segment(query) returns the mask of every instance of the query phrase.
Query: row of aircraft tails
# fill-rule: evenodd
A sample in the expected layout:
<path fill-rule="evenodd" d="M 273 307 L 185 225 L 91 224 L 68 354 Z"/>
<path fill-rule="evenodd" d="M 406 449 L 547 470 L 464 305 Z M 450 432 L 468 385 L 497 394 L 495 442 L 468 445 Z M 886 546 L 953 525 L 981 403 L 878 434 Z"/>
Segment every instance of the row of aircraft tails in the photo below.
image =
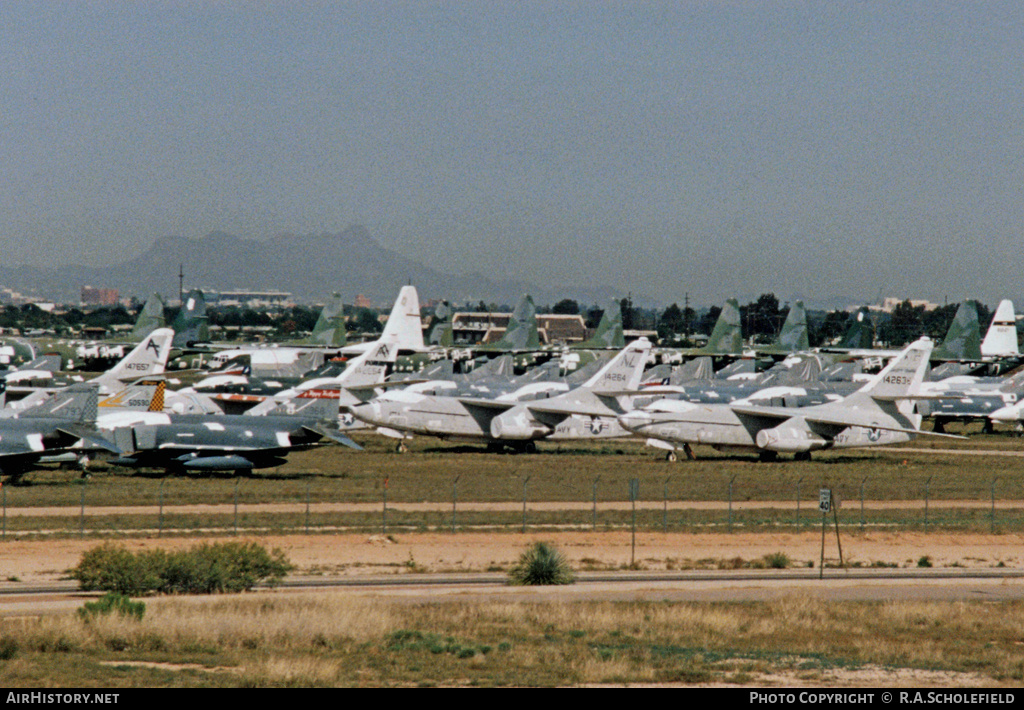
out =
<path fill-rule="evenodd" d="M 347 432 L 371 428 L 400 442 L 418 434 L 531 452 L 538 441 L 640 436 L 672 458 L 679 449 L 692 456 L 695 443 L 770 458 L 786 452 L 805 459 L 817 450 L 893 444 L 920 434 L 943 437 L 940 422 L 982 416 L 987 421 L 1020 421 L 1024 378 L 936 378 L 933 374 L 952 365 L 1019 358 L 1013 303 L 1002 301 L 985 338 L 981 339 L 975 303 L 962 304 L 941 344 L 923 338 L 900 351 L 873 350 L 863 338 L 864 313 L 855 314 L 848 335 L 836 346 L 810 351 L 804 305 L 796 303 L 774 343 L 754 349 L 743 344 L 738 303 L 728 300 L 705 347 L 686 349 L 656 349 L 644 337 L 626 345 L 618 303 L 610 303 L 593 338 L 562 349 L 540 344 L 535 307 L 528 295 L 517 305 L 502 339 L 490 344 L 458 347 L 452 340 L 451 311 L 444 303 L 435 314 L 435 327 L 424 337 L 417 290 L 403 286 L 378 340 L 347 344 L 340 296 L 326 305 L 309 339 L 270 347 L 224 348 L 211 357 L 224 371 L 173 392 L 164 376 L 172 353 L 210 346 L 202 293 L 190 293 L 172 327 L 166 327 L 159 296 L 146 303 L 134 333 L 141 337 L 111 369 L 89 381 L 60 381 L 30 367 L 8 371 L 2 381 L 8 401 L 0 413 L 0 473 L 17 477 L 43 462 L 105 455 L 118 465 L 181 472 L 245 471 L 282 464 L 290 452 L 335 442 L 357 449 Z M 866 358 L 890 361 L 877 375 L 852 375 L 849 361 Z M 250 385 L 259 367 L 280 376 L 256 395 Z M 761 374 L 748 365 L 758 358 L 778 363 Z M 936 418 L 935 431 L 921 431 L 923 415 Z M 343 364 L 319 360 L 326 352 L 343 357 Z M 231 365 L 247 362 L 247 375 L 231 373 Z M 416 373 L 396 373 L 402 357 Z M 459 360 L 476 362 L 475 368 L 454 368 Z"/>

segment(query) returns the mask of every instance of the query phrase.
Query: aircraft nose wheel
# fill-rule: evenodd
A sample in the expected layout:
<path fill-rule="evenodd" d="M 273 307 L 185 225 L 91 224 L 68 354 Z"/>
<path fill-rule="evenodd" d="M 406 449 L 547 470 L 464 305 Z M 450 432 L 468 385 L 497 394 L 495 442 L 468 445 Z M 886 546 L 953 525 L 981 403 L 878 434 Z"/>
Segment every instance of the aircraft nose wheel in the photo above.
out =
<path fill-rule="evenodd" d="M 396 445 L 395 453 L 406 453 L 408 449 L 406 444 L 401 441 Z"/>
<path fill-rule="evenodd" d="M 669 451 L 666 455 L 665 460 L 668 462 L 676 462 L 678 457 L 675 451 Z"/>

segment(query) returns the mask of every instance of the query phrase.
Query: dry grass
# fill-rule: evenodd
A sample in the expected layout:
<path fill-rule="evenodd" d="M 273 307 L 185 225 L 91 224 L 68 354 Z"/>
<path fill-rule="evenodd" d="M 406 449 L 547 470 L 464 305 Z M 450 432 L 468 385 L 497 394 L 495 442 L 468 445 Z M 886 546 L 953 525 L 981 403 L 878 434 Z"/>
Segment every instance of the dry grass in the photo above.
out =
<path fill-rule="evenodd" d="M 5 623 L 0 632 L 13 653 L 0 663 L 0 683 L 12 687 L 28 685 L 103 686 L 158 685 L 296 686 L 463 685 L 562 685 L 664 683 L 772 683 L 774 678 L 826 684 L 842 675 L 850 685 L 903 677 L 906 684 L 1013 685 L 1024 679 L 1024 663 L 1019 652 L 1024 624 L 1024 605 L 1016 603 L 828 603 L 800 595 L 764 604 L 625 603 L 473 604 L 387 605 L 335 595 L 281 595 L 261 593 L 217 600 L 173 599 L 151 602 L 143 621 L 108 617 L 86 623 L 72 615 Z"/>

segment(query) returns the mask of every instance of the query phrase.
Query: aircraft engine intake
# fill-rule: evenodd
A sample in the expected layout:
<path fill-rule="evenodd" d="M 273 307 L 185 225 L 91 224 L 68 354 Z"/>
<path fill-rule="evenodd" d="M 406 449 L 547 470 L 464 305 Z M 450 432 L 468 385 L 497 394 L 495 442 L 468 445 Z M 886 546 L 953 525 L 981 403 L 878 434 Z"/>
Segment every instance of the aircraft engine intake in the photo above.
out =
<path fill-rule="evenodd" d="M 513 441 L 530 440 L 542 438 L 553 432 L 552 428 L 533 418 L 527 410 L 512 409 L 496 417 L 491 421 L 490 428 L 491 436 L 497 439 Z"/>
<path fill-rule="evenodd" d="M 825 448 L 829 445 L 828 441 L 811 430 L 803 418 L 793 418 L 773 428 L 759 431 L 756 436 L 756 442 L 759 448 L 770 451 L 796 453 L 808 452 Z"/>

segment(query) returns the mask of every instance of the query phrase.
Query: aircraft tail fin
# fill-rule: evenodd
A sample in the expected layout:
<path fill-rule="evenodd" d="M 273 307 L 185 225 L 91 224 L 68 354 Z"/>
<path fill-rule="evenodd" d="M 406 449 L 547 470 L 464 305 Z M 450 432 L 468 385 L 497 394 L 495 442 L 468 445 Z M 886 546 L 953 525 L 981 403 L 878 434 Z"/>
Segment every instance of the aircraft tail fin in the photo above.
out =
<path fill-rule="evenodd" d="M 375 345 L 351 361 L 339 377 L 339 384 L 346 387 L 352 387 L 378 384 L 384 381 L 389 367 L 395 362 L 398 349 L 397 346 L 378 341 Z"/>
<path fill-rule="evenodd" d="M 933 350 L 931 357 L 935 359 L 974 360 L 981 360 L 981 342 L 979 321 L 976 301 L 966 300 L 959 307 L 947 331 L 945 338 L 941 344 Z"/>
<path fill-rule="evenodd" d="M 176 347 L 181 347 L 198 342 L 205 342 L 209 340 L 208 316 L 206 312 L 206 306 L 205 297 L 200 289 L 192 289 L 182 304 L 180 310 L 171 327 L 175 333 L 173 344 Z"/>
<path fill-rule="evenodd" d="M 592 391 L 596 394 L 605 394 L 609 393 L 635 390 L 639 387 L 651 347 L 651 343 L 645 338 L 640 338 L 627 346 L 586 382 L 581 386 Z"/>
<path fill-rule="evenodd" d="M 849 327 L 837 347 L 848 349 L 868 349 L 872 347 L 874 342 L 874 327 L 868 309 L 862 307 L 852 316 Z"/>
<path fill-rule="evenodd" d="M 595 332 L 591 338 L 583 342 L 573 345 L 571 349 L 620 349 L 625 347 L 621 306 L 618 301 L 612 300 L 605 309 Z"/>
<path fill-rule="evenodd" d="M 806 312 L 803 302 L 798 300 L 790 309 L 779 335 L 774 344 L 773 348 L 793 352 L 810 350 Z"/>
<path fill-rule="evenodd" d="M 346 343 L 346 320 L 343 312 L 344 307 L 340 293 L 334 293 L 331 300 L 323 307 L 306 344 L 319 345 L 330 347 L 343 347 Z"/>
<path fill-rule="evenodd" d="M 89 424 L 95 423 L 98 403 L 98 389 L 90 383 L 78 383 L 57 392 L 41 403 L 33 407 L 26 409 L 19 414 L 19 418 L 54 418 L 63 419 L 69 422 Z"/>
<path fill-rule="evenodd" d="M 911 398 L 920 392 L 920 388 L 929 365 L 929 361 L 933 348 L 933 342 L 926 338 L 922 338 L 908 345 L 898 356 L 867 384 L 856 393 L 870 396 L 873 400 L 890 401 Z"/>
<path fill-rule="evenodd" d="M 742 354 L 743 350 L 741 322 L 741 316 L 738 301 L 734 298 L 730 298 L 722 309 L 704 350 L 709 353 L 732 354 Z"/>
<path fill-rule="evenodd" d="M 164 312 L 165 303 L 158 293 L 153 293 L 144 305 L 138 316 L 130 337 L 133 342 L 140 341 L 157 329 L 166 327 L 166 320 Z"/>
<path fill-rule="evenodd" d="M 428 338 L 429 345 L 448 348 L 454 345 L 452 317 L 452 309 L 450 305 L 447 301 L 442 301 L 435 309 L 433 322 L 431 328 Z"/>
<path fill-rule="evenodd" d="M 494 349 L 505 350 L 517 350 L 536 349 L 540 347 L 540 342 L 536 316 L 536 308 L 531 296 L 524 295 L 512 313 L 504 336 L 489 347 Z"/>
<path fill-rule="evenodd" d="M 98 402 L 98 408 L 112 408 L 142 411 L 159 412 L 163 411 L 166 388 L 166 383 L 163 378 L 148 377 L 137 380 L 113 395 L 106 397 Z"/>
<path fill-rule="evenodd" d="M 158 375 L 164 372 L 175 334 L 171 329 L 161 328 L 153 331 L 111 369 L 91 382 L 105 389 L 120 387 L 123 380 L 132 379 L 142 376 Z"/>
<path fill-rule="evenodd" d="M 999 303 L 991 324 L 981 345 L 981 354 L 986 357 L 1007 356 L 1016 356 L 1020 354 L 1017 335 L 1016 320 L 1013 302 L 1009 300 L 1004 300 Z"/>
<path fill-rule="evenodd" d="M 408 285 L 401 288 L 378 342 L 391 345 L 397 350 L 410 350 L 419 352 L 425 350 L 423 336 L 418 294 L 414 286 Z"/>

